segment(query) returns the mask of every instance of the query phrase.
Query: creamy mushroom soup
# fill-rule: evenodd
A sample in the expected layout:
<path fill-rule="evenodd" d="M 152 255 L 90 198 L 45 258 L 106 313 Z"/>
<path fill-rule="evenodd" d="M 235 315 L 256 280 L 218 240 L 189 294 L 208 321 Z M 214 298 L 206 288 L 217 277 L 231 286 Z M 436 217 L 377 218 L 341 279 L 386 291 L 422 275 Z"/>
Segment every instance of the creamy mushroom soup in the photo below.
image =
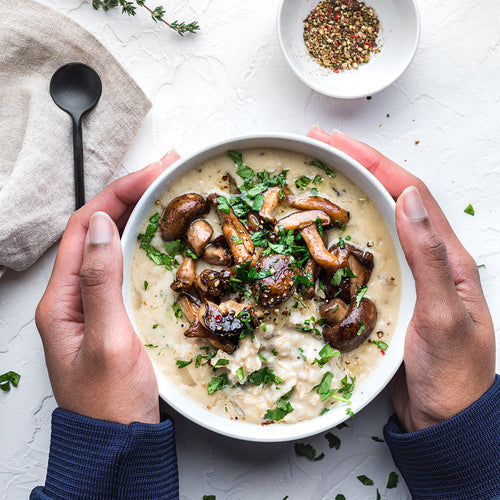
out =
<path fill-rule="evenodd" d="M 397 321 L 400 298 L 400 272 L 394 243 L 380 213 L 363 191 L 334 168 L 300 153 L 274 149 L 232 151 L 203 163 L 181 176 L 166 189 L 143 223 L 132 260 L 132 305 L 138 332 L 156 365 L 178 389 L 209 410 L 226 418 L 258 424 L 292 423 L 321 416 L 334 405 L 344 405 L 348 415 L 351 395 L 381 359 L 389 345 Z"/>

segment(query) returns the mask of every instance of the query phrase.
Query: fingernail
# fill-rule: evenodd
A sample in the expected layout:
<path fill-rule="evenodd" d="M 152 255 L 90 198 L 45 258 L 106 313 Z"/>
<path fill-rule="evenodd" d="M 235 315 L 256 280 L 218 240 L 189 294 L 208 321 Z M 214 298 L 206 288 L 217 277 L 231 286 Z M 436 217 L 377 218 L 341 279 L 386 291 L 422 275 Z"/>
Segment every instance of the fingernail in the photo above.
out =
<path fill-rule="evenodd" d="M 92 215 L 90 221 L 88 231 L 88 239 L 89 243 L 94 244 L 107 244 L 111 242 L 113 238 L 113 222 L 109 216 L 109 215 L 103 212 L 97 212 Z"/>
<path fill-rule="evenodd" d="M 419 192 L 417 188 L 413 186 L 409 186 L 403 193 L 404 209 L 406 215 L 409 220 L 416 221 L 425 219 L 427 217 L 427 213 L 424 206 Z"/>
<path fill-rule="evenodd" d="M 336 133 L 340 135 L 346 135 L 344 134 L 343 134 L 340 130 L 336 129 L 335 130 L 334 128 L 333 133 Z"/>

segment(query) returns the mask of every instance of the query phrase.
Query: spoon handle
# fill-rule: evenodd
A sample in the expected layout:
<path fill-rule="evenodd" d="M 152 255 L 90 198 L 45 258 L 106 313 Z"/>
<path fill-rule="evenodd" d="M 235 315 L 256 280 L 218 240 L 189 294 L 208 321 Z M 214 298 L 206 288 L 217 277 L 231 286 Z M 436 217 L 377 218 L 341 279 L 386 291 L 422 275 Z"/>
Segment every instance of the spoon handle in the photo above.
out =
<path fill-rule="evenodd" d="M 73 117 L 73 141 L 74 163 L 74 174 L 75 196 L 75 211 L 82 207 L 85 203 L 84 175 L 83 158 L 83 148 L 82 131 L 81 116 L 79 117 Z"/>

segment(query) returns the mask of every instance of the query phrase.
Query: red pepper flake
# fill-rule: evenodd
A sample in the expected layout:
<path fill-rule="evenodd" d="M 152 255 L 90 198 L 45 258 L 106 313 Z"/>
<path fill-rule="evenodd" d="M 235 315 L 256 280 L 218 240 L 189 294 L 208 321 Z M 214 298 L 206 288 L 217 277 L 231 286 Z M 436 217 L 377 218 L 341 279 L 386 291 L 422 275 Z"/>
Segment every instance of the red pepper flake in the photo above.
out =
<path fill-rule="evenodd" d="M 222 317 L 220 314 L 217 314 L 215 318 L 216 322 L 221 322 L 223 318 Z"/>

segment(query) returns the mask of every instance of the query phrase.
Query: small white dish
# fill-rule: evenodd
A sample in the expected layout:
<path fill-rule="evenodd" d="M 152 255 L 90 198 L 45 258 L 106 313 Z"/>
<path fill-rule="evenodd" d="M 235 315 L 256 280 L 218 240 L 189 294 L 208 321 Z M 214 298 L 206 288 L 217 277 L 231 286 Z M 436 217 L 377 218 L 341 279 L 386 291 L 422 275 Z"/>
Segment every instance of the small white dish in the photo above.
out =
<path fill-rule="evenodd" d="M 124 261 L 123 295 L 127 313 L 135 328 L 135 322 L 131 302 L 130 280 L 132 256 L 142 224 L 151 208 L 164 190 L 186 171 L 197 167 L 203 162 L 231 150 L 244 150 L 254 148 L 277 148 L 306 154 L 328 164 L 351 179 L 366 193 L 379 210 L 387 225 L 395 243 L 401 274 L 401 301 L 398 321 L 389 348 L 367 380 L 357 387 L 352 396 L 350 408 L 356 414 L 379 394 L 395 374 L 403 359 L 405 333 L 413 312 L 415 297 L 414 281 L 399 243 L 395 225 L 395 203 L 391 196 L 377 179 L 361 165 L 344 153 L 319 141 L 298 135 L 278 133 L 250 135 L 222 141 L 183 158 L 170 167 L 151 185 L 138 202 L 128 221 L 122 236 L 122 246 Z M 210 412 L 178 389 L 160 370 L 155 367 L 160 396 L 172 407 L 187 418 L 208 429 L 229 437 L 256 442 L 278 442 L 299 439 L 325 431 L 348 419 L 345 405 L 339 404 L 322 416 L 292 424 L 259 425 L 224 418 Z"/>
<path fill-rule="evenodd" d="M 277 30 L 281 48 L 288 63 L 297 76 L 307 85 L 318 92 L 333 97 L 346 99 L 359 98 L 375 94 L 392 84 L 406 69 L 415 55 L 420 35 L 420 21 L 418 9 L 415 0 L 368 0 L 364 3 L 376 9 L 381 25 L 378 38 L 379 53 L 372 54 L 368 63 L 360 64 L 359 68 L 336 72 L 321 66 L 310 56 L 303 39 L 304 21 L 312 9 L 317 6 L 320 0 L 280 0 L 277 23 Z"/>

